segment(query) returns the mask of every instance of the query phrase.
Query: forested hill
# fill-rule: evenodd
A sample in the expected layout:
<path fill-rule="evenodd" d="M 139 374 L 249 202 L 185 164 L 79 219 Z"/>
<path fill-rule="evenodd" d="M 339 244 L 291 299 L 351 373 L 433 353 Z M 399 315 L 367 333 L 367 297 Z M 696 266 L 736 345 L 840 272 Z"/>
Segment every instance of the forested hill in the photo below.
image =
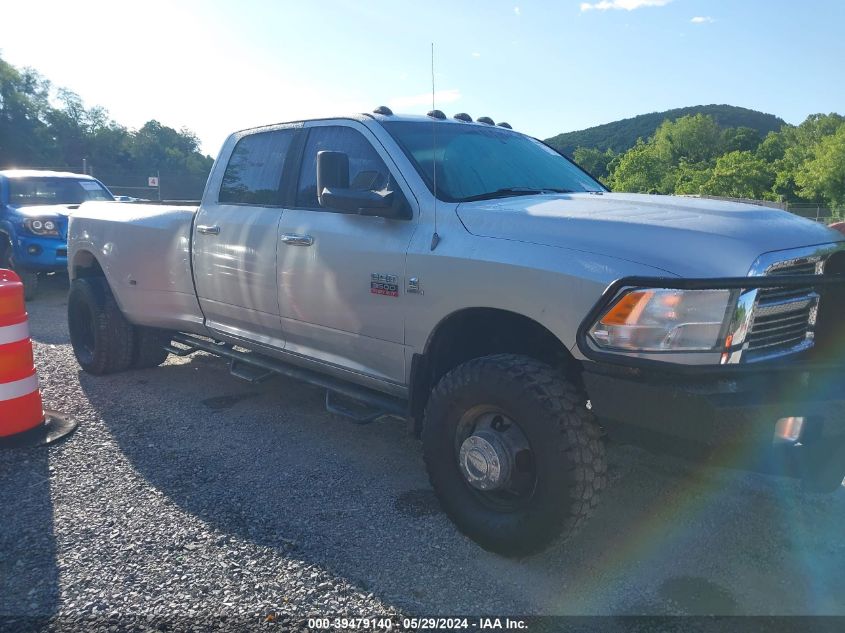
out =
<path fill-rule="evenodd" d="M 667 119 L 673 121 L 681 117 L 689 115 L 702 114 L 711 116 L 720 127 L 746 127 L 756 129 L 762 138 L 771 131 L 777 131 L 786 123 L 781 119 L 773 115 L 741 107 L 726 105 L 701 105 L 645 114 L 577 131 L 560 134 L 546 140 L 548 144 L 571 157 L 577 147 L 597 149 L 603 151 L 610 149 L 617 153 L 622 153 L 634 146 L 639 138 L 647 139 L 653 136 L 657 128 Z"/>

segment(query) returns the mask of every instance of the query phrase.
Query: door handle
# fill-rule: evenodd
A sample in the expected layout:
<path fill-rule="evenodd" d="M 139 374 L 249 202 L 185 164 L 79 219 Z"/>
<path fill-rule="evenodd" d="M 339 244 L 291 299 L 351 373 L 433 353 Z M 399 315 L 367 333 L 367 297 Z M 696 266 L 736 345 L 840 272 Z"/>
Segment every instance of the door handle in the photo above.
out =
<path fill-rule="evenodd" d="M 197 225 L 197 229 L 198 233 L 208 235 L 218 235 L 220 232 L 220 227 L 216 225 Z"/>
<path fill-rule="evenodd" d="M 294 246 L 310 246 L 314 243 L 314 239 L 311 235 L 290 234 L 281 234 L 281 240 L 283 244 Z"/>

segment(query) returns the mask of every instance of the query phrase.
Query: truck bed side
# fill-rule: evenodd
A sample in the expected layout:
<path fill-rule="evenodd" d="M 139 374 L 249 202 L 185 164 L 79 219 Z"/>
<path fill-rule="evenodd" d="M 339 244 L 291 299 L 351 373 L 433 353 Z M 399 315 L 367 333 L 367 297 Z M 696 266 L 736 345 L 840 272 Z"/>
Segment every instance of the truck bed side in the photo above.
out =
<path fill-rule="evenodd" d="M 87 202 L 71 215 L 68 233 L 68 258 L 70 279 L 97 273 L 97 265 L 102 270 L 121 309 L 129 321 L 134 324 L 204 333 L 203 318 L 194 288 L 191 261 L 191 232 L 198 207 L 149 204 L 132 204 L 112 202 Z"/>

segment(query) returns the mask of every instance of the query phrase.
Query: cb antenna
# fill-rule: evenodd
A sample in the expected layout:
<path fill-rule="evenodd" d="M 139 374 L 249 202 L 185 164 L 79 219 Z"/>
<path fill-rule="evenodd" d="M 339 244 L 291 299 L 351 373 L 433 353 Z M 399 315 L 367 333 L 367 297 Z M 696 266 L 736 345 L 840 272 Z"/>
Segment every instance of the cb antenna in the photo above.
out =
<path fill-rule="evenodd" d="M 437 231 L 437 153 L 436 130 L 436 119 L 432 117 L 433 159 L 432 157 L 433 173 L 433 192 L 434 196 L 433 209 L 433 232 L 430 249 L 432 251 L 436 248 L 440 241 L 440 237 Z M 435 82 L 434 59 L 434 44 L 432 41 L 431 46 L 431 74 L 432 96 L 432 111 L 435 111 Z"/>

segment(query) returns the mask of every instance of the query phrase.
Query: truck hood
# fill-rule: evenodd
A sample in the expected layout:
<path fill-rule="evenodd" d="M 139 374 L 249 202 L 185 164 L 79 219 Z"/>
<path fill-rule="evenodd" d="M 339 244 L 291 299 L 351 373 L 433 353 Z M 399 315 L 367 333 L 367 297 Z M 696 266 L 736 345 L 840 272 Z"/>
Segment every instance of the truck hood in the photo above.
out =
<path fill-rule="evenodd" d="M 18 207 L 11 207 L 17 214 L 23 217 L 56 218 L 67 218 L 71 212 L 78 208 L 79 204 L 58 204 L 56 205 L 37 205 Z"/>
<path fill-rule="evenodd" d="M 596 194 L 577 193 L 518 197 L 489 201 L 462 203 L 457 207 L 457 214 L 468 231 L 474 235 L 533 243 L 608 256 L 641 264 L 684 277 L 745 276 L 756 259 L 763 253 L 841 241 L 843 235 L 822 225 L 781 210 L 754 205 L 684 197 L 613 193 Z"/>

